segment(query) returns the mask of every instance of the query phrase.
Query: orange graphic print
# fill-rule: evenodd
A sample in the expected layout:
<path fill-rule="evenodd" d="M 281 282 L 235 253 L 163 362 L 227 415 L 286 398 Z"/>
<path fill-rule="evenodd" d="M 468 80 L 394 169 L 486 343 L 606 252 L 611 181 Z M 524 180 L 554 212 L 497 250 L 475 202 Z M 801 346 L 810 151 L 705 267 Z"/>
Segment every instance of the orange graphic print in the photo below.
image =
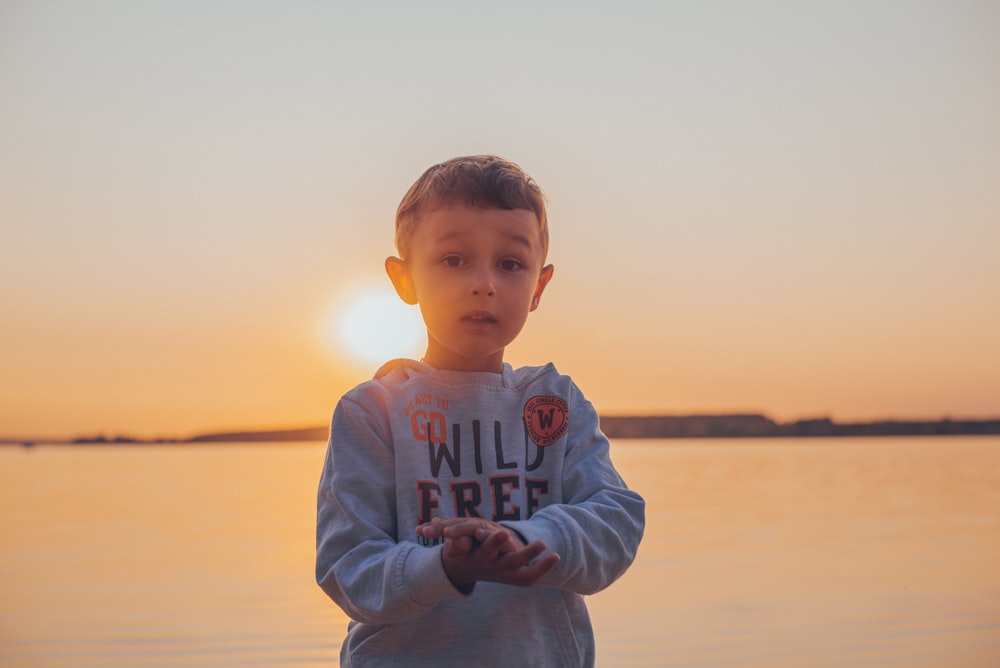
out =
<path fill-rule="evenodd" d="M 541 447 L 549 446 L 565 434 L 568 428 L 568 405 L 563 399 L 553 396 L 535 396 L 528 400 L 524 407 L 524 420 L 529 436 L 534 443 Z"/>

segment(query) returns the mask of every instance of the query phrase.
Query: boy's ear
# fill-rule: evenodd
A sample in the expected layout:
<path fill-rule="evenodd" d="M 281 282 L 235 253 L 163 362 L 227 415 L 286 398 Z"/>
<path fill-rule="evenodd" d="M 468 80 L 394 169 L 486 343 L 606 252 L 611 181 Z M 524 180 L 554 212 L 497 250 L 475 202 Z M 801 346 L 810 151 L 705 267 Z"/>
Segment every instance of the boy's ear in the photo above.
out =
<path fill-rule="evenodd" d="M 546 266 L 541 270 L 535 289 L 529 310 L 533 311 L 538 308 L 542 294 L 546 286 L 552 278 L 554 273 L 554 266 L 550 264 Z"/>
<path fill-rule="evenodd" d="M 417 305 L 417 297 L 408 268 L 404 260 L 394 256 L 391 256 L 385 259 L 385 269 L 399 297 L 406 303 L 410 305 Z"/>

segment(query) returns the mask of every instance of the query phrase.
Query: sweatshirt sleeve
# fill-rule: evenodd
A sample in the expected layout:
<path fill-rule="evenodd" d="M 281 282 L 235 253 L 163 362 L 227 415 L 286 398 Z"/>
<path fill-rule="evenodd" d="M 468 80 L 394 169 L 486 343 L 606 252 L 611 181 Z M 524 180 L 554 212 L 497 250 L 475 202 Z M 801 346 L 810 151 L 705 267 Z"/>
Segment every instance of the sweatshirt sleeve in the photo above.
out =
<path fill-rule="evenodd" d="M 361 405 L 345 397 L 338 405 L 333 416 L 327 453 L 318 491 L 316 577 L 320 586 L 352 619 L 366 623 L 383 624 L 409 620 L 423 616 L 441 600 L 463 596 L 449 581 L 440 562 L 440 547 L 426 548 L 410 541 L 398 541 L 397 531 L 394 452 L 384 425 Z"/>
<path fill-rule="evenodd" d="M 503 523 L 529 541 L 539 539 L 560 556 L 560 564 L 541 579 L 539 584 L 564 588 L 579 594 L 592 594 L 608 586 L 624 573 L 634 560 L 644 529 L 644 499 L 637 493 L 629 489 L 611 463 L 609 441 L 600 430 L 598 416 L 592 405 L 576 389 L 574 384 L 574 400 L 571 404 L 569 440 L 563 470 L 563 502 L 547 506 L 535 513 L 530 519 Z"/>

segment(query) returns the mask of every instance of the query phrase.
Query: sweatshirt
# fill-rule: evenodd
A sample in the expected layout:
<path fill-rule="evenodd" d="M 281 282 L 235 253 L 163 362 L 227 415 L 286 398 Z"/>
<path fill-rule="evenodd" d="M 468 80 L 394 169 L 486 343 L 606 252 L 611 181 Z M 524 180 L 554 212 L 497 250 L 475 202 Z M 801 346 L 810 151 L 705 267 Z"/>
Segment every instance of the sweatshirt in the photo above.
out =
<path fill-rule="evenodd" d="M 611 463 L 608 440 L 599 429 L 597 413 L 569 376 L 558 373 L 553 365 L 513 369 L 506 363 L 500 373 L 443 371 L 411 360 L 397 360 L 342 397 L 333 414 L 328 449 L 318 491 L 316 580 L 351 619 L 339 659 L 343 667 L 396 666 L 594 666 L 594 637 L 583 597 L 613 583 L 634 560 L 644 527 L 644 500 L 626 485 Z M 539 539 L 560 556 L 558 564 L 530 588 L 481 581 L 465 594 L 452 585 L 442 566 L 440 541 L 418 537 L 414 528 L 434 517 L 466 517 L 483 517 L 513 530 L 528 542 Z"/>

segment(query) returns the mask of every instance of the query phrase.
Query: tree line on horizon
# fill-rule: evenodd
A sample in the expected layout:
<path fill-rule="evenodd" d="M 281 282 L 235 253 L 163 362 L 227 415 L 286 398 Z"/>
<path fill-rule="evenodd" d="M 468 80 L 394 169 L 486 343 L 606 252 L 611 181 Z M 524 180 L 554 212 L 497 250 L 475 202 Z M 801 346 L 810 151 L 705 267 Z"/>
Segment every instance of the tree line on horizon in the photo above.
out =
<path fill-rule="evenodd" d="M 724 438 L 887 436 L 979 435 L 1000 435 L 1000 419 L 960 420 L 945 418 L 938 420 L 892 420 L 840 423 L 826 417 L 781 423 L 761 414 L 733 414 L 729 415 L 639 416 L 601 416 L 601 428 L 610 439 Z M 109 437 L 102 435 L 74 438 L 69 442 L 79 444 L 190 443 L 326 441 L 328 435 L 328 426 L 293 429 L 205 433 L 182 439 L 173 438 L 143 439 L 126 436 Z"/>

